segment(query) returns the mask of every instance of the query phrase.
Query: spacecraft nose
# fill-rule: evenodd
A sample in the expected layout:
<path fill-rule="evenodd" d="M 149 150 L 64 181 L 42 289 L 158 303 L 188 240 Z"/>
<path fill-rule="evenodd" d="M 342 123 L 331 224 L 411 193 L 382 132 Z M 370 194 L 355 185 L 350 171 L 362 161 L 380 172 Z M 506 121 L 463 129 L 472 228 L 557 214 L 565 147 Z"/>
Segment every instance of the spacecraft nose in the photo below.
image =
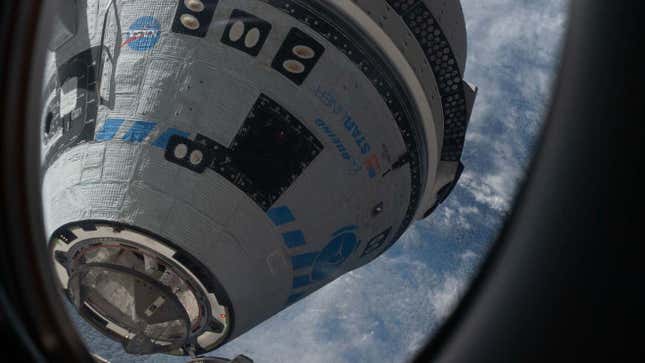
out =
<path fill-rule="evenodd" d="M 77 272 L 70 279 L 70 294 L 77 308 L 81 309 L 85 308 L 103 312 L 109 320 L 120 327 L 129 331 L 131 335 L 128 342 L 125 346 L 126 351 L 133 354 L 150 354 L 163 352 L 169 349 L 176 349 L 182 346 L 187 339 L 190 327 L 187 311 L 174 294 L 158 281 L 130 269 L 121 269 L 115 266 L 97 265 L 90 264 L 79 267 Z"/>
<path fill-rule="evenodd" d="M 60 277 L 67 288 L 69 298 L 84 318 L 93 323 L 105 333 L 122 341 L 126 351 L 133 354 L 167 353 L 183 349 L 187 343 L 196 344 L 207 348 L 218 342 L 225 334 L 230 324 L 225 308 L 218 304 L 217 295 L 210 291 L 191 270 L 202 273 L 196 269 L 199 263 L 187 256 L 182 256 L 151 234 L 108 223 L 85 224 L 81 227 L 67 229 L 52 243 L 53 253 Z"/>
<path fill-rule="evenodd" d="M 406 1 L 276 1 L 254 0 L 111 1 L 106 8 L 96 0 L 77 1 L 60 16 L 48 58 L 42 124 L 43 205 L 51 256 L 60 285 L 83 318 L 134 354 L 201 355 L 235 338 L 347 272 L 369 263 L 391 247 L 413 222 L 444 200 L 456 181 L 474 91 L 461 79 L 465 57 L 465 29 L 457 2 Z"/>

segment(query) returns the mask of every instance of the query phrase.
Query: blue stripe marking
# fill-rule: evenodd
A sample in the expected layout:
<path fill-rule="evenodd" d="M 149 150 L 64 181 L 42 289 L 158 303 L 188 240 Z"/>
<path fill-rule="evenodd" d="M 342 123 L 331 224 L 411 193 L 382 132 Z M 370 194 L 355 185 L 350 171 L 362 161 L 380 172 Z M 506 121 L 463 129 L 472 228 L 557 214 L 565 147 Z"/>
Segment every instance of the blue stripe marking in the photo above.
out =
<path fill-rule="evenodd" d="M 125 120 L 123 119 L 116 119 L 110 118 L 105 121 L 101 130 L 96 134 L 95 139 L 97 141 L 109 141 L 113 139 L 119 130 L 121 126 Z"/>
<path fill-rule="evenodd" d="M 287 232 L 282 234 L 283 238 L 284 241 L 288 248 L 293 248 L 304 245 L 306 244 L 303 232 L 299 230 L 295 230 L 297 231 L 293 231 Z"/>
<path fill-rule="evenodd" d="M 295 270 L 311 266 L 314 262 L 316 258 L 318 255 L 318 253 L 305 253 L 307 254 L 295 255 L 297 256 L 292 256 L 292 266 L 294 270 Z"/>
<path fill-rule="evenodd" d="M 267 212 L 268 217 L 272 220 L 275 225 L 278 226 L 295 221 L 295 218 L 288 207 L 284 206 L 273 208 Z"/>
<path fill-rule="evenodd" d="M 298 294 L 293 294 L 289 296 L 287 304 L 292 304 L 302 299 L 305 295 L 305 293 L 296 293 Z"/>
<path fill-rule="evenodd" d="M 156 127 L 157 123 L 153 122 L 141 121 L 136 121 L 131 127 L 128 131 L 123 137 L 122 140 L 136 143 L 140 143 L 144 141 L 146 137 L 150 134 L 155 127 Z"/>
<path fill-rule="evenodd" d="M 190 133 L 179 130 L 175 128 L 169 128 L 168 130 L 161 135 L 154 141 L 152 145 L 154 146 L 165 150 L 169 141 L 171 137 L 177 135 L 186 138 L 190 135 Z"/>
<path fill-rule="evenodd" d="M 309 285 L 311 281 L 308 275 L 304 275 L 300 276 L 295 276 L 293 279 L 292 288 L 295 289 Z"/>

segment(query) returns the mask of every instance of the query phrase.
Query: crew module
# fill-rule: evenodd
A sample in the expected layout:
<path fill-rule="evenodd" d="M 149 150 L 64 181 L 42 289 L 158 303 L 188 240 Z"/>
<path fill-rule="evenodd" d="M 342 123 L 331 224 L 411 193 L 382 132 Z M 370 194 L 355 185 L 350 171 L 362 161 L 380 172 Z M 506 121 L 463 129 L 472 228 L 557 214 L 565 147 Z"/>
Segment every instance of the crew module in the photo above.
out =
<path fill-rule="evenodd" d="M 121 342 L 129 353 L 191 355 L 208 352 L 245 332 L 347 272 L 368 263 L 390 248 L 414 220 L 425 218 L 448 196 L 463 170 L 460 160 L 476 88 L 463 81 L 466 52 L 466 28 L 458 0 L 80 0 L 66 2 L 55 15 L 43 94 L 42 141 L 43 202 L 51 256 L 59 283 L 82 317 L 106 335 Z"/>

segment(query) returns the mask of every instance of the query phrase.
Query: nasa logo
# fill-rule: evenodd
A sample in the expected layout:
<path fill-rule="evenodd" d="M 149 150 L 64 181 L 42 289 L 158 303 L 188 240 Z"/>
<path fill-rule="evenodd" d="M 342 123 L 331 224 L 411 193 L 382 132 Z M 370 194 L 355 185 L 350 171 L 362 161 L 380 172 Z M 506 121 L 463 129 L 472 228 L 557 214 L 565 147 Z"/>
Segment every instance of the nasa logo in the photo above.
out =
<path fill-rule="evenodd" d="M 357 248 L 360 243 L 355 232 L 358 226 L 348 226 L 337 231 L 332 235 L 332 239 L 320 253 L 314 263 L 311 275 L 311 280 L 316 281 L 325 280 L 333 276 L 333 275 L 351 255 Z"/>
<path fill-rule="evenodd" d="M 160 24 L 153 16 L 145 16 L 137 19 L 130 27 L 128 31 L 123 34 L 124 41 L 121 45 L 121 47 L 127 45 L 132 49 L 136 51 L 147 51 L 153 48 L 157 43 L 161 36 Z"/>

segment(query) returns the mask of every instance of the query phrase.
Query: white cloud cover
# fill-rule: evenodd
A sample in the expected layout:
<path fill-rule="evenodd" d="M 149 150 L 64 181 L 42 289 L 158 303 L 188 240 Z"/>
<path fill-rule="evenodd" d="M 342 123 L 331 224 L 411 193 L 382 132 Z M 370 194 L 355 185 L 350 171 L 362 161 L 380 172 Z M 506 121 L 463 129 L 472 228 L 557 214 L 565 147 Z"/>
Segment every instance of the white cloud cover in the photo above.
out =
<path fill-rule="evenodd" d="M 525 170 L 547 101 L 551 79 L 555 71 L 559 41 L 564 29 L 566 0 L 462 0 L 469 34 L 469 55 L 466 79 L 480 88 L 469 130 L 464 158 L 467 167 L 460 184 L 448 201 L 428 220 L 414 225 L 391 250 L 369 265 L 346 275 L 217 351 L 215 355 L 230 356 L 245 354 L 260 362 L 364 362 L 401 361 L 411 358 L 425 340 L 428 333 L 434 331 L 451 312 L 470 280 L 504 214 L 510 207 L 516 187 Z M 133 359 L 115 351 L 113 346 L 97 338 L 96 343 L 115 362 Z M 163 362 L 182 362 L 186 360 L 158 356 L 137 361 Z"/>
<path fill-rule="evenodd" d="M 466 162 L 472 160 L 481 164 L 464 172 L 461 185 L 474 196 L 476 200 L 499 212 L 508 210 L 519 181 L 524 174 L 536 135 L 539 131 L 542 115 L 548 103 L 548 97 L 560 49 L 559 43 L 565 26 L 567 1 L 561 0 L 540 1 L 516 0 L 462 0 L 469 37 L 469 55 L 466 76 L 467 80 L 479 86 L 480 90 L 468 132 L 465 156 Z"/>

